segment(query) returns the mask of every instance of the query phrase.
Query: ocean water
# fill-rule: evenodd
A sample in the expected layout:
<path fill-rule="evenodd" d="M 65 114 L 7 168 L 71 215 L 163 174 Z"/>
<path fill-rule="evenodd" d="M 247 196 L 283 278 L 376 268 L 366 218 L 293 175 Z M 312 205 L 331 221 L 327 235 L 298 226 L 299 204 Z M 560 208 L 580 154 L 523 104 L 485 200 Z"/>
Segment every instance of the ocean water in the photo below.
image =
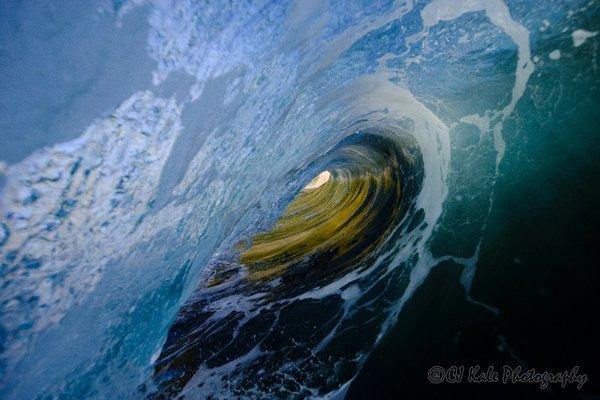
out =
<path fill-rule="evenodd" d="M 0 133 L 0 397 L 13 399 L 80 398 L 295 398 L 363 398 L 374 381 L 384 396 L 398 393 L 395 376 L 410 376 L 411 365 L 394 344 L 416 339 L 401 330 L 432 309 L 425 300 L 435 294 L 446 264 L 456 268 L 447 276 L 461 292 L 464 305 L 489 318 L 504 318 L 492 335 L 512 360 L 531 365 L 539 361 L 540 344 L 563 339 L 568 354 L 538 365 L 565 369 L 582 362 L 592 376 L 596 369 L 583 354 L 592 347 L 598 325 L 573 318 L 567 326 L 584 333 L 579 341 L 559 322 L 570 311 L 589 320 L 597 291 L 590 235 L 597 218 L 599 84 L 598 77 L 599 4 L 595 1 L 469 0 L 391 1 L 135 1 L 100 1 L 62 6 L 49 2 L 0 5 L 1 76 Z M 365 176 L 364 197 L 377 193 L 360 223 L 345 258 L 323 252 L 301 262 L 286 253 L 273 264 L 286 267 L 252 279 L 251 256 L 260 234 L 271 230 L 308 183 L 323 170 L 334 171 L 324 190 Z M 527 313 L 510 313 L 530 306 L 547 330 L 536 332 L 527 329 Z M 391 169 L 399 173 L 393 184 L 381 177 Z M 454 335 L 438 317 L 444 340 Z M 371 216 L 379 210 L 391 210 L 388 218 Z"/>

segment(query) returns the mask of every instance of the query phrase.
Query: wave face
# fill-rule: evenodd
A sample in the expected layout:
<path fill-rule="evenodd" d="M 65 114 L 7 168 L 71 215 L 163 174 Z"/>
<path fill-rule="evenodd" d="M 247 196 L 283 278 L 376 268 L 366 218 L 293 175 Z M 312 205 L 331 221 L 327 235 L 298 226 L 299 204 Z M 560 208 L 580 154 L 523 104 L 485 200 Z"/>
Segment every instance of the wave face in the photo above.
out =
<path fill-rule="evenodd" d="M 147 18 L 147 52 L 152 61 L 151 81 L 144 90 L 133 91 L 112 110 L 89 118 L 90 124 L 78 138 L 41 148 L 20 162 L 0 165 L 2 176 L 0 242 L 2 288 L 0 299 L 2 395 L 8 398 L 169 398 L 176 395 L 261 398 L 342 397 L 371 351 L 395 323 L 402 307 L 438 262 L 450 259 L 465 266 L 462 282 L 469 289 L 484 228 L 494 200 L 494 186 L 509 144 L 503 132 L 536 69 L 555 60 L 531 55 L 541 27 L 548 26 L 566 12 L 591 8 L 587 1 L 557 2 L 462 0 L 351 2 L 225 2 L 134 1 L 99 7 L 114 18 L 112 29 L 124 29 L 134 18 Z M 438 242 L 440 230 L 461 238 L 451 244 Z M 137 68 L 134 52 L 116 61 Z M 445 218 L 443 211 L 462 208 L 461 218 Z M 312 179 L 327 170 L 328 179 L 317 187 Z"/>

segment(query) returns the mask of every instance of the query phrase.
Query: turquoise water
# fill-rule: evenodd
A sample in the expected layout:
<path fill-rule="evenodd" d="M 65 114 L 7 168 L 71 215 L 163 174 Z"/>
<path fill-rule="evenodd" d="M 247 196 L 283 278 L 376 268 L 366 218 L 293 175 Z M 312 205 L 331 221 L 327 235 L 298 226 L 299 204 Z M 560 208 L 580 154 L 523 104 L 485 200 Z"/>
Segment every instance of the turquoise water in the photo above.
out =
<path fill-rule="evenodd" d="M 4 398 L 143 398 L 157 396 L 281 398 L 365 396 L 370 392 L 393 397 L 402 385 L 423 392 L 411 375 L 436 363 L 501 360 L 562 369 L 581 363 L 593 377 L 597 367 L 590 361 L 598 325 L 590 321 L 598 282 L 591 237 L 598 215 L 598 7 L 595 1 L 435 1 L 427 2 L 151 2 L 97 3 L 75 6 L 5 4 L 1 7 L 2 81 L 3 100 L 0 104 L 0 282 L 0 395 Z M 416 163 L 402 170 L 405 210 L 376 249 L 343 273 L 328 274 L 327 260 L 318 259 L 313 266 L 327 272 L 303 286 L 286 277 L 256 285 L 206 289 L 206 283 L 221 266 L 239 263 L 236 245 L 270 228 L 297 193 L 320 171 L 337 165 L 336 149 L 363 133 L 383 133 L 396 139 Z M 186 381 L 175 386 L 159 371 L 171 349 L 194 348 L 193 362 L 167 371 L 186 374 Z M 398 343 L 419 343 L 433 331 L 440 331 L 428 343 L 441 358 L 413 354 Z M 483 340 L 468 340 L 456 348 L 458 331 Z M 480 320 L 481 332 L 462 324 Z M 587 393 L 598 394 L 598 385 L 590 382 Z M 504 356 L 482 356 L 493 348 Z M 563 343 L 548 356 L 543 349 Z M 201 333 L 182 340 L 178 334 Z M 448 298 L 461 299 L 454 309 Z"/>

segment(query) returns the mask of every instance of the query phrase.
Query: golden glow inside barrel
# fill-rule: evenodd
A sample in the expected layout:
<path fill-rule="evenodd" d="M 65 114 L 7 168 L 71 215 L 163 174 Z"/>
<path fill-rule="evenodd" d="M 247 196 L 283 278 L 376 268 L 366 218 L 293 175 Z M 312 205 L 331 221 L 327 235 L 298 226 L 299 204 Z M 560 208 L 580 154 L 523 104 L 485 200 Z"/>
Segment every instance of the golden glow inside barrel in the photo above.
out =
<path fill-rule="evenodd" d="M 247 270 L 249 280 L 254 281 L 268 280 L 293 271 L 300 266 L 323 269 L 322 273 L 343 269 L 354 265 L 367 255 L 389 232 L 400 214 L 400 204 L 402 196 L 402 182 L 397 151 L 391 142 L 382 140 L 350 144 L 337 150 L 338 163 L 314 177 L 287 206 L 281 216 L 270 230 L 256 234 L 253 238 L 251 247 L 241 253 L 240 260 Z"/>

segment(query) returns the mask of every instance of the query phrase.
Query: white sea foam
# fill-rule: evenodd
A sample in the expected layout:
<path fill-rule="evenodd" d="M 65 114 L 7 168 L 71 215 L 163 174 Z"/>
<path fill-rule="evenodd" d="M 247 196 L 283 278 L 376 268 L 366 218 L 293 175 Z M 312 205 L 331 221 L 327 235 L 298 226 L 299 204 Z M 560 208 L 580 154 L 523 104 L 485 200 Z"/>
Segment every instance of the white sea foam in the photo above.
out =
<path fill-rule="evenodd" d="M 560 59 L 561 55 L 561 54 L 560 50 L 556 49 L 549 53 L 548 57 L 552 60 L 556 60 Z"/>
<path fill-rule="evenodd" d="M 571 35 L 572 35 L 573 45 L 574 47 L 578 47 L 582 45 L 589 39 L 595 37 L 598 33 L 598 31 L 589 31 L 582 29 L 578 29 L 574 31 L 573 31 Z"/>

